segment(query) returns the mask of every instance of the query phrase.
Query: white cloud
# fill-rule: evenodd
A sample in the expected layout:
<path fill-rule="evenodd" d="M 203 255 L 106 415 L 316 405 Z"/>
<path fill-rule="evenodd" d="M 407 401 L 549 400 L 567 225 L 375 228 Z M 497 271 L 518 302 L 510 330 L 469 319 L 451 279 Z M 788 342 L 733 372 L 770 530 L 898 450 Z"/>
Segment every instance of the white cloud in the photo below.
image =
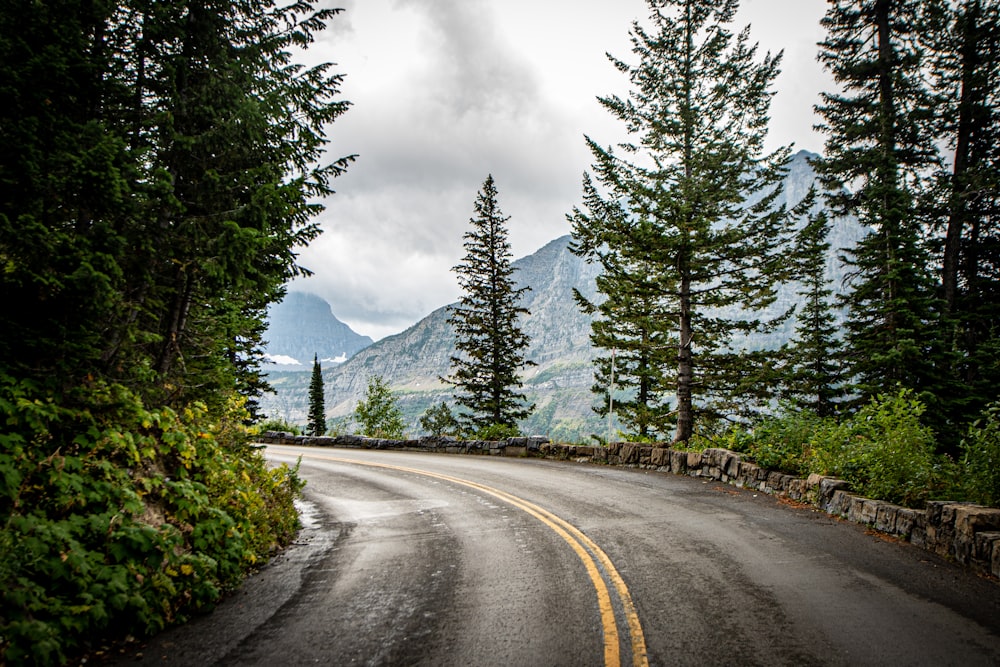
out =
<path fill-rule="evenodd" d="M 294 287 L 320 295 L 331 303 L 334 314 L 361 333 L 377 338 L 399 331 L 459 296 L 452 268 L 462 256 L 462 241 L 477 191 L 490 172 L 497 181 L 500 207 L 510 217 L 510 235 L 515 256 L 523 256 L 570 230 L 564 216 L 580 199 L 580 178 L 590 161 L 582 139 L 585 133 L 606 144 L 620 138 L 621 128 L 598 106 L 595 96 L 627 91 L 625 79 L 606 61 L 606 51 L 629 60 L 628 31 L 634 18 L 644 21 L 647 12 L 644 0 L 544 0 L 350 0 L 341 4 L 347 8 L 307 55 L 311 62 L 331 60 L 348 76 L 342 93 L 354 106 L 331 127 L 331 155 L 359 154 L 359 160 L 334 184 L 338 191 L 319 220 L 326 233 L 301 253 L 301 263 L 316 273 Z M 772 147 L 795 140 L 799 148 L 821 150 L 821 141 L 813 135 L 811 109 L 825 80 L 814 58 L 824 0 L 746 0 L 737 22 L 750 21 L 763 50 L 785 49 L 784 69 L 773 109 Z"/>

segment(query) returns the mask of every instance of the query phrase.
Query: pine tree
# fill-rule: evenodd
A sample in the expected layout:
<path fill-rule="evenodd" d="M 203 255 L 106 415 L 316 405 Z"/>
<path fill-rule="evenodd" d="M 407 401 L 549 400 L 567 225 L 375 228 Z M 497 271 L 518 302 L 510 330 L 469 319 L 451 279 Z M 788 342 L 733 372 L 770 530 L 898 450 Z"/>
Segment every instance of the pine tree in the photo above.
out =
<path fill-rule="evenodd" d="M 323 436 L 327 432 L 324 393 L 324 384 L 321 365 L 315 354 L 309 391 L 309 406 L 307 431 L 309 435 L 318 436 Z"/>
<path fill-rule="evenodd" d="M 997 112 L 1000 92 L 1000 6 L 995 2 L 968 0 L 958 3 L 936 0 L 925 3 L 923 41 L 931 55 L 936 107 L 937 137 L 953 151 L 953 158 L 938 174 L 938 205 L 934 229 L 943 241 L 940 246 L 941 293 L 949 338 L 946 346 L 954 352 L 940 372 L 951 381 L 949 409 L 953 441 L 996 396 L 996 388 L 1000 381 L 1000 243 L 1000 151 L 1000 116 Z"/>
<path fill-rule="evenodd" d="M 376 375 L 369 378 L 365 396 L 357 405 L 355 411 L 355 418 L 361 427 L 363 436 L 390 439 L 402 439 L 405 426 L 402 412 L 397 404 L 390 387 L 381 375 Z"/>
<path fill-rule="evenodd" d="M 497 189 L 491 174 L 483 184 L 474 204 L 475 216 L 469 220 L 473 228 L 464 234 L 465 257 L 454 269 L 464 292 L 457 305 L 452 308 L 448 321 L 455 331 L 457 355 L 451 358 L 452 376 L 446 380 L 458 387 L 456 402 L 467 410 L 458 416 L 466 430 L 476 433 L 493 425 L 515 429 L 517 421 L 526 418 L 533 408 L 518 389 L 523 385 L 518 373 L 531 362 L 526 360 L 524 351 L 529 346 L 529 337 L 520 329 L 518 317 L 529 312 L 518 304 L 527 287 L 516 287 L 506 226 L 508 218 L 503 215 L 497 201 Z"/>
<path fill-rule="evenodd" d="M 626 212 L 617 202 L 603 200 L 588 174 L 584 176 L 584 201 L 592 215 L 601 221 L 601 242 L 584 236 L 594 228 L 589 225 L 577 225 L 571 250 L 584 257 L 586 261 L 599 263 L 602 272 L 596 278 L 597 293 L 603 298 L 596 301 L 587 300 L 577 291 L 574 296 L 584 312 L 593 316 L 590 339 L 594 348 L 605 351 L 594 358 L 594 384 L 591 391 L 601 399 L 592 409 L 603 418 L 617 416 L 618 421 L 632 427 L 633 431 L 627 437 L 644 441 L 668 432 L 674 426 L 675 418 L 666 399 L 670 392 L 670 366 L 676 355 L 676 347 L 670 343 L 670 316 L 663 308 L 656 265 L 641 252 L 634 252 L 642 246 L 631 243 L 650 229 L 641 230 L 629 223 Z"/>
<path fill-rule="evenodd" d="M 351 158 L 320 165 L 327 127 L 347 108 L 337 97 L 341 78 L 324 65 L 306 69 L 293 61 L 293 47 L 306 47 L 338 10 L 316 9 L 310 0 L 279 7 L 272 3 L 184 2 L 69 3 L 56 10 L 17 0 L 0 12 L 0 89 L 10 102 L 0 113 L 0 256 L 4 264 L 0 285 L 12 311 L 0 339 L 0 352 L 17 372 L 68 385 L 96 377 L 133 386 L 151 403 L 180 405 L 196 399 L 216 406 L 234 386 L 254 397 L 265 387 L 259 371 L 261 325 L 267 305 L 283 295 L 285 282 L 304 271 L 296 264 L 296 250 L 320 232 L 311 219 L 322 209 L 317 201 L 331 192 L 330 179 L 343 170 Z"/>
<path fill-rule="evenodd" d="M 919 39 L 919 3 L 912 0 L 833 1 L 822 22 L 829 34 L 821 46 L 820 58 L 845 92 L 825 94 L 817 109 L 824 119 L 823 130 L 827 133 L 826 156 L 815 163 L 835 213 L 853 213 L 872 230 L 849 255 L 853 273 L 844 302 L 850 308 L 846 330 L 846 358 L 861 402 L 881 393 L 897 393 L 899 384 L 921 393 L 921 397 L 933 405 L 935 393 L 936 313 L 930 258 L 922 242 L 923 226 L 919 203 L 924 179 L 937 160 L 929 119 L 932 106 L 923 77 Z"/>
<path fill-rule="evenodd" d="M 602 265 L 600 316 L 594 323 L 594 344 L 607 352 L 598 359 L 598 381 L 610 375 L 610 351 L 629 350 L 614 372 L 621 383 L 636 389 L 629 419 L 638 431 L 662 431 L 676 418 L 674 441 L 688 441 L 695 432 L 697 414 L 709 419 L 737 409 L 735 392 L 768 390 L 754 369 L 766 367 L 767 355 L 732 350 L 733 335 L 761 331 L 769 325 L 754 314 L 773 303 L 775 284 L 786 276 L 780 253 L 787 241 L 788 216 L 775 204 L 790 155 L 786 148 L 765 156 L 763 149 L 773 80 L 777 74 L 781 55 L 758 58 L 747 29 L 735 35 L 728 30 L 739 4 L 734 0 L 649 0 L 652 32 L 634 22 L 631 35 L 635 65 L 610 57 L 617 69 L 629 77 L 633 89 L 627 98 L 601 97 L 600 102 L 636 139 L 607 150 L 588 138 L 600 192 L 589 177 L 584 178 L 584 211 L 573 209 L 574 253 Z M 743 320 L 719 317 L 719 309 L 736 306 L 746 311 Z"/>
<path fill-rule="evenodd" d="M 798 293 L 802 306 L 795 332 L 796 336 L 786 354 L 786 389 L 784 393 L 798 408 L 808 410 L 821 417 L 831 416 L 836 412 L 837 402 L 844 394 L 840 357 L 842 345 L 837 335 L 838 328 L 831 300 L 833 291 L 826 277 L 826 260 L 830 246 L 828 239 L 830 226 L 827 211 L 821 210 L 811 216 L 798 234 L 797 261 L 801 267 L 799 271 L 801 288 Z"/>

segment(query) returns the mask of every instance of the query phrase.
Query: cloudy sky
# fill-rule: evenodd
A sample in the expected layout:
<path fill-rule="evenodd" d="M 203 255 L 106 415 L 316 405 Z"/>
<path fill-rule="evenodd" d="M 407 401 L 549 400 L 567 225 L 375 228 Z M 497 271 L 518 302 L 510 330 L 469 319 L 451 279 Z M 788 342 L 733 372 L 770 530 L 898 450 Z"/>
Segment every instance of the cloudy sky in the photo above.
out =
<path fill-rule="evenodd" d="M 515 258 L 531 253 L 571 229 L 564 216 L 580 201 L 581 176 L 591 163 L 582 135 L 587 134 L 605 146 L 621 138 L 622 129 L 596 102 L 595 96 L 627 92 L 626 79 L 607 62 L 605 51 L 632 62 L 627 33 L 633 20 L 646 21 L 645 0 L 340 0 L 345 10 L 307 53 L 306 62 L 330 61 L 347 76 L 342 95 L 354 105 L 330 130 L 332 155 L 358 154 L 358 161 L 334 183 L 337 190 L 319 220 L 325 233 L 300 253 L 300 262 L 315 274 L 292 285 L 292 289 L 316 294 L 329 301 L 336 316 L 357 331 L 376 339 L 401 331 L 460 295 L 452 268 L 462 257 L 462 235 L 468 228 L 475 196 L 489 173 L 495 178 Z M 818 93 L 832 85 L 815 58 L 825 0 L 743 0 L 736 26 L 751 25 L 751 35 L 764 50 L 785 52 L 772 109 L 771 148 L 794 142 L 795 147 L 820 152 L 823 139 L 812 130 Z"/>

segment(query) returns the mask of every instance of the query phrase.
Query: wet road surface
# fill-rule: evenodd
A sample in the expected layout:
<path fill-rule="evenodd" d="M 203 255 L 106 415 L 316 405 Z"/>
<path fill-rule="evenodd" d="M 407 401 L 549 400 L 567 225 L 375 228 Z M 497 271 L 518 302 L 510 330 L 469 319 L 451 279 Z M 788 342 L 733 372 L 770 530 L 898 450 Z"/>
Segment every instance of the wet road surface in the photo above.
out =
<path fill-rule="evenodd" d="M 1000 586 L 909 545 L 893 542 L 809 508 L 792 507 L 765 495 L 669 474 L 536 460 L 412 453 L 270 446 L 268 459 L 293 463 L 302 455 L 300 473 L 308 482 L 303 506 L 306 526 L 297 542 L 208 616 L 149 641 L 141 655 L 116 664 L 199 665 L 611 665 L 1000 665 Z"/>

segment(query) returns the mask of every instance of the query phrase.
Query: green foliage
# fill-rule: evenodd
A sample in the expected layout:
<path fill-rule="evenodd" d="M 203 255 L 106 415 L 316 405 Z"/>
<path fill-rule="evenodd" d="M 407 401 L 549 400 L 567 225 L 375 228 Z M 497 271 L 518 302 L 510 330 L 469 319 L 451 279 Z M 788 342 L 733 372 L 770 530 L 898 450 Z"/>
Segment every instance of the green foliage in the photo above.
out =
<path fill-rule="evenodd" d="M 772 83 L 779 72 L 780 55 L 759 58 L 747 32 L 735 34 L 728 29 L 737 9 L 736 0 L 648 0 L 651 30 L 634 22 L 631 35 L 634 64 L 608 56 L 632 86 L 626 100 L 614 95 L 600 98 L 602 105 L 629 130 L 630 141 L 608 149 L 587 137 L 595 174 L 583 177 L 584 209 L 573 210 L 573 252 L 600 265 L 599 298 L 592 303 L 577 295 L 584 312 L 595 313 L 591 342 L 604 352 L 596 360 L 594 393 L 601 398 L 594 410 L 606 415 L 613 386 L 625 389 L 616 411 L 626 426 L 644 438 L 674 430 L 674 442 L 688 441 L 697 431 L 696 421 L 767 399 L 774 385 L 760 380 L 758 370 L 768 363 L 764 354 L 741 355 L 729 348 L 735 334 L 765 331 L 771 324 L 760 313 L 775 301 L 775 285 L 785 277 L 788 216 L 776 203 L 789 157 L 787 148 L 765 155 L 763 148 Z M 736 305 L 744 311 L 740 318 L 719 318 L 718 310 Z"/>
<path fill-rule="evenodd" d="M 135 394 L 120 386 L 93 382 L 69 396 L 56 396 L 5 376 L 0 383 L 0 412 L 5 416 L 6 430 L 0 441 L 0 508 L 0 592 L 3 614 L 0 618 L 0 662 L 56 664 L 87 648 L 89 642 L 126 634 L 143 635 L 182 620 L 195 611 L 213 606 L 223 592 L 238 583 L 245 569 L 265 559 L 280 545 L 290 541 L 299 525 L 292 501 L 302 487 L 294 471 L 285 466 L 269 469 L 260 454 L 246 445 L 244 399 L 233 399 L 227 412 L 212 419 L 203 406 L 195 404 L 178 413 L 169 408 L 147 409 Z"/>
<path fill-rule="evenodd" d="M 508 424 L 503 424 L 495 423 L 482 428 L 476 432 L 475 438 L 479 440 L 497 441 L 520 436 L 520 432 L 516 426 Z"/>
<path fill-rule="evenodd" d="M 796 256 L 801 287 L 798 293 L 803 302 L 794 338 L 784 355 L 783 380 L 785 387 L 783 393 L 799 410 L 808 410 L 822 416 L 831 416 L 844 396 L 841 357 L 843 349 L 830 299 L 834 292 L 825 277 L 826 259 L 830 245 L 828 239 L 830 224 L 826 210 L 810 216 L 798 234 Z M 815 198 L 815 192 L 810 190 L 809 203 Z"/>
<path fill-rule="evenodd" d="M 312 0 L 283 5 L 212 0 L 199 3 L 99 2 L 35 3 L 16 0 L 0 10 L 0 130 L 0 287 L 7 309 L 0 337 L 0 663 L 58 663 L 112 634 L 151 632 L 214 603 L 244 572 L 290 538 L 298 521 L 291 501 L 300 486 L 294 471 L 268 468 L 259 452 L 247 445 L 245 425 L 255 419 L 253 399 L 267 388 L 259 371 L 266 306 L 281 295 L 288 280 L 305 272 L 296 262 L 296 249 L 319 234 L 312 220 L 349 158 L 321 164 L 328 127 L 347 107 L 338 97 L 341 78 L 323 65 L 306 68 L 291 60 L 338 11 L 317 8 Z"/>
<path fill-rule="evenodd" d="M 324 385 L 321 366 L 315 354 L 309 390 L 309 408 L 307 432 L 313 436 L 321 436 L 325 434 L 327 429 L 324 396 Z"/>
<path fill-rule="evenodd" d="M 470 221 L 472 229 L 464 234 L 465 257 L 454 269 L 463 292 L 458 304 L 451 309 L 448 322 L 454 328 L 456 355 L 451 358 L 452 376 L 444 380 L 458 387 L 456 402 L 468 411 L 458 416 L 465 429 L 474 431 L 495 424 L 514 425 L 529 415 L 535 406 L 526 405 L 527 399 L 519 390 L 523 384 L 519 374 L 523 367 L 534 364 L 524 358 L 524 350 L 529 346 L 529 338 L 519 326 L 518 317 L 529 314 L 519 303 L 521 295 L 529 288 L 515 286 L 505 217 L 499 207 L 495 182 L 490 174 L 483 185 L 474 203 L 475 215 Z"/>
<path fill-rule="evenodd" d="M 929 403 L 928 422 L 938 425 L 946 421 L 939 366 L 943 361 L 939 304 L 936 300 L 933 266 L 924 237 L 925 211 L 921 205 L 927 173 L 938 162 L 933 126 L 934 102 L 927 87 L 921 41 L 920 1 L 878 2 L 866 0 L 857 6 L 846 3 L 831 3 L 822 22 L 828 33 L 821 45 L 820 58 L 844 92 L 825 94 L 818 108 L 827 136 L 825 156 L 814 163 L 827 189 L 826 198 L 836 214 L 852 213 L 872 231 L 847 253 L 854 271 L 842 301 L 850 309 L 845 335 L 846 357 L 859 405 L 902 386 L 938 399 Z"/>
<path fill-rule="evenodd" d="M 369 378 L 365 396 L 357 405 L 354 415 L 355 419 L 360 426 L 362 435 L 369 437 L 392 439 L 399 439 L 403 437 L 405 425 L 402 412 L 398 405 L 390 387 L 381 375 L 376 375 Z"/>
<path fill-rule="evenodd" d="M 768 417 L 755 424 L 751 432 L 736 427 L 727 434 L 722 443 L 727 448 L 748 454 L 753 460 L 763 467 L 792 474 L 800 475 L 810 472 L 807 458 L 815 444 L 815 437 L 835 422 L 830 419 L 824 419 L 808 411 L 790 410 L 779 417 Z"/>
<path fill-rule="evenodd" d="M 272 418 L 264 421 L 256 425 L 255 429 L 257 433 L 261 433 L 267 431 L 283 432 L 290 433 L 294 435 L 302 435 L 302 430 L 296 425 L 280 419 L 276 419 Z"/>
<path fill-rule="evenodd" d="M 1000 52 L 997 48 L 997 36 L 1000 32 L 1000 6 L 996 2 L 929 0 L 921 4 L 925 23 L 920 30 L 933 74 L 931 82 L 936 96 L 934 112 L 939 145 L 947 147 L 949 158 L 940 162 L 934 180 L 931 228 L 936 266 L 940 265 L 940 289 L 945 317 L 946 349 L 952 352 L 939 369 L 949 382 L 938 394 L 944 418 L 939 429 L 949 451 L 953 451 L 970 423 L 997 398 L 996 386 L 1000 385 L 1000 341 L 997 334 L 1000 305 L 1000 218 L 995 214 L 1000 206 L 1000 167 L 996 152 L 1000 141 L 1000 115 L 996 112 L 1000 87 Z"/>
<path fill-rule="evenodd" d="M 909 390 L 900 390 L 897 394 L 876 396 L 852 417 L 839 424 L 829 421 L 822 423 L 813 437 L 808 457 L 809 471 L 842 478 L 850 482 L 854 490 L 863 495 L 915 507 L 931 496 L 939 482 L 933 432 L 920 421 L 925 407 Z"/>
<path fill-rule="evenodd" d="M 974 502 L 1000 508 L 1000 403 L 994 403 L 985 411 L 980 419 L 973 423 L 961 445 L 960 473 L 967 500 Z"/>
<path fill-rule="evenodd" d="M 435 436 L 456 435 L 459 431 L 459 424 L 446 402 L 443 401 L 432 406 L 422 415 L 419 421 L 421 428 Z"/>

